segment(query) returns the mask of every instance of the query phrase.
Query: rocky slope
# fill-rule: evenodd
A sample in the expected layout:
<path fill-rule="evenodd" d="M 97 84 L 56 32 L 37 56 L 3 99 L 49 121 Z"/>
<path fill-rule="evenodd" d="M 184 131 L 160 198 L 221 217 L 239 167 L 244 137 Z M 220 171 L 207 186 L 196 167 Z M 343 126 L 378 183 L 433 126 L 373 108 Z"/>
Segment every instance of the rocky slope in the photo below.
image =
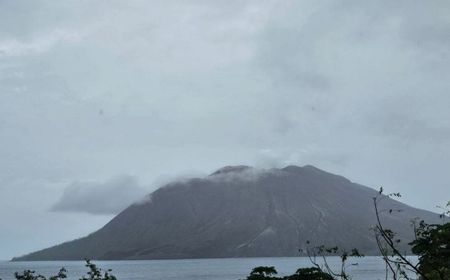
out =
<path fill-rule="evenodd" d="M 236 257 L 275 256 L 298 256 L 298 250 L 304 247 L 308 239 L 315 244 L 336 245 L 343 248 L 359 248 L 364 254 L 376 254 L 377 250 L 370 227 L 375 223 L 372 198 L 378 194 L 376 190 L 354 183 L 343 177 L 328 173 L 312 166 L 289 166 L 281 169 L 259 170 L 245 166 L 223 167 L 206 178 L 198 178 L 169 184 L 153 192 L 145 202 L 132 205 L 118 215 L 102 228 L 86 237 L 16 258 L 13 260 L 77 260 L 85 258 L 98 259 L 154 259 L 179 258 Z M 385 225 L 399 233 L 399 237 L 405 240 L 412 239 L 411 218 L 418 217 L 431 221 L 437 221 L 437 214 L 413 208 L 391 199 L 386 199 L 381 207 L 388 209 L 402 209 L 403 211 L 395 214 L 383 213 L 382 218 Z"/>

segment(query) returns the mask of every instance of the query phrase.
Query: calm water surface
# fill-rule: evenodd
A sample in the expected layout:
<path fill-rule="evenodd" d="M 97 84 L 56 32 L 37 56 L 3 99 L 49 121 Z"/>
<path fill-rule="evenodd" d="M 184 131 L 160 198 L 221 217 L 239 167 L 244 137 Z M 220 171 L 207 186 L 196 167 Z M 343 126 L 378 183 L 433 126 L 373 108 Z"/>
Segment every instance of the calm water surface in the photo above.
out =
<path fill-rule="evenodd" d="M 309 267 L 311 265 L 308 259 L 303 257 L 297 257 L 295 258 L 246 258 L 212 259 L 168 260 L 124 261 L 99 261 L 93 262 L 103 269 L 113 269 L 112 273 L 120 280 L 141 280 L 145 279 L 154 280 L 169 280 L 173 279 L 196 280 L 208 279 L 215 280 L 233 280 L 244 279 L 249 273 L 253 267 L 260 266 L 275 266 L 280 275 L 288 275 L 294 273 L 298 267 Z M 82 261 L 45 261 L 41 262 L 0 262 L 0 279 L 7 280 L 13 279 L 13 275 L 15 271 L 22 271 L 26 269 L 34 270 L 38 273 L 47 276 L 53 275 L 57 273 L 61 267 L 65 267 L 68 271 L 68 279 L 78 279 L 87 272 L 87 269 Z M 348 270 L 354 279 L 374 280 L 379 279 L 384 279 L 385 266 L 382 260 L 378 257 L 367 257 L 359 259 L 350 259 Z M 332 267 L 338 267 L 340 263 L 338 257 L 330 257 L 329 262 Z M 357 262 L 359 265 L 350 265 Z"/>

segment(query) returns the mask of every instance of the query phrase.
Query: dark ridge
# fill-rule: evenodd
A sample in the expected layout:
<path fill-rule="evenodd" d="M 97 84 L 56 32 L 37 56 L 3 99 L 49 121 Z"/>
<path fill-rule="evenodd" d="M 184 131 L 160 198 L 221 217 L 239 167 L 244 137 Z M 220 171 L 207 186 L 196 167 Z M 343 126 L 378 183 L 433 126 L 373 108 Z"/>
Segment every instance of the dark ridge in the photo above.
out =
<path fill-rule="evenodd" d="M 330 174 L 334 175 L 334 174 L 327 172 L 312 165 L 306 165 L 302 167 L 295 165 L 289 165 L 280 169 L 287 172 L 288 172 L 301 174 L 314 172 L 315 173 L 319 173 Z"/>
<path fill-rule="evenodd" d="M 295 165 L 291 165 L 287 166 L 281 169 L 282 170 L 287 172 L 296 173 L 301 173 L 303 172 L 303 168 Z"/>
<path fill-rule="evenodd" d="M 226 166 L 221 168 L 210 174 L 210 176 L 222 174 L 237 172 L 241 172 L 252 168 L 250 166 L 242 165 L 237 165 L 235 166 Z"/>

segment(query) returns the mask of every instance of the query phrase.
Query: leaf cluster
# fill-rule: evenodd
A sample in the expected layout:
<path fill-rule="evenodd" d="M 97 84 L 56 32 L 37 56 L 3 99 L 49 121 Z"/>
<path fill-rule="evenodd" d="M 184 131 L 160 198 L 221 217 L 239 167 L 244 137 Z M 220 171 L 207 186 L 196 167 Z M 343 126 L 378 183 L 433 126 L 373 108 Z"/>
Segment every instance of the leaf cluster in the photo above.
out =
<path fill-rule="evenodd" d="M 98 267 L 88 259 L 86 259 L 86 263 L 85 266 L 89 268 L 89 272 L 87 272 L 87 276 L 83 276 L 80 280 L 117 280 L 117 279 L 114 275 L 110 274 L 111 270 L 111 269 L 104 271 Z"/>
<path fill-rule="evenodd" d="M 413 253 L 419 256 L 419 269 L 425 274 L 428 279 L 436 280 L 450 280 L 450 223 L 442 224 L 428 225 L 422 221 L 416 231 L 417 238 L 411 243 Z"/>
<path fill-rule="evenodd" d="M 273 266 L 271 267 L 261 266 L 253 269 L 249 276 L 245 280 L 333 280 L 334 278 L 329 274 L 316 267 L 303 268 L 299 268 L 295 273 L 289 276 L 280 277 L 276 277 L 277 272 Z"/>
<path fill-rule="evenodd" d="M 39 274 L 36 274 L 35 271 L 31 270 L 25 270 L 21 273 L 17 272 L 16 271 L 14 275 L 16 280 L 47 280 L 48 279 L 47 278 Z M 49 277 L 48 280 L 58 280 L 62 279 L 67 278 L 66 272 L 67 272 L 65 268 L 61 268 L 57 275 L 56 275 Z"/>
<path fill-rule="evenodd" d="M 59 280 L 67 278 L 67 271 L 65 268 L 61 268 L 57 274 L 48 278 L 42 275 L 38 274 L 32 270 L 25 270 L 21 273 L 17 272 L 13 273 L 16 280 Z M 89 268 L 87 275 L 79 279 L 82 280 L 118 280 L 115 276 L 111 274 L 111 270 L 109 269 L 105 271 L 99 268 L 93 263 L 89 260 L 86 260 L 85 266 Z"/>

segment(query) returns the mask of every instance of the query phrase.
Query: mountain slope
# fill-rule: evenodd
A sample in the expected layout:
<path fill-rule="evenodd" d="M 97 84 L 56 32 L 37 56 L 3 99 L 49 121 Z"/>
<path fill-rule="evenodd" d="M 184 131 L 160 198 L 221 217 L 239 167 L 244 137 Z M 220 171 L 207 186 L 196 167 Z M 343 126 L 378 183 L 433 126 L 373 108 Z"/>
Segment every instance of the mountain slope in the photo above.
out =
<path fill-rule="evenodd" d="M 307 240 L 320 244 L 350 249 L 356 247 L 366 254 L 376 254 L 377 250 L 370 228 L 375 222 L 372 198 L 378 194 L 375 190 L 351 182 L 343 177 L 328 173 L 312 166 L 289 166 L 281 169 L 259 170 L 245 166 L 223 167 L 206 178 L 171 183 L 153 192 L 146 202 L 132 205 L 118 215 L 102 228 L 86 237 L 16 258 L 13 260 L 76 260 L 85 258 L 100 259 L 153 259 L 176 258 L 277 256 L 296 256 Z M 411 218 L 418 217 L 430 221 L 437 221 L 437 214 L 413 208 L 391 199 L 386 199 L 380 207 L 388 209 L 403 209 L 401 213 L 391 214 L 383 213 L 382 218 L 385 226 L 399 233 L 399 237 L 405 240 L 412 240 Z"/>

